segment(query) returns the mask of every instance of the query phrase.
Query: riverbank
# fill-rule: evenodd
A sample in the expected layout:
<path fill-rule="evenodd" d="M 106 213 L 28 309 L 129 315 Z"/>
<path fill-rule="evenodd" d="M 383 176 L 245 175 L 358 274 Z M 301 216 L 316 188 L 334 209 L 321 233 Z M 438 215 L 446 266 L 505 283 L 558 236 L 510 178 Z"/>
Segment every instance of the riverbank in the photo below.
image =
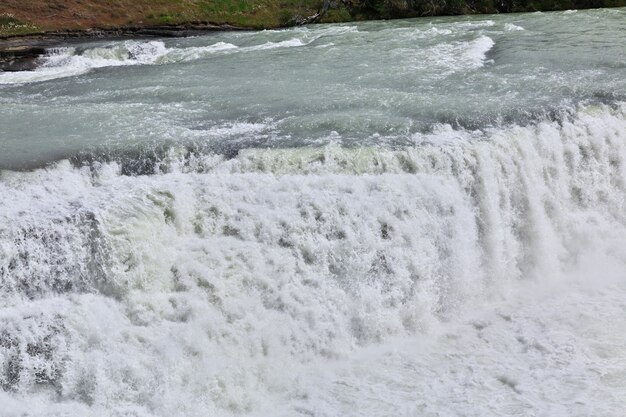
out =
<path fill-rule="evenodd" d="M 253 29 L 266 29 L 284 27 L 313 22 L 327 23 L 379 19 L 407 18 L 426 16 L 545 11 L 626 6 L 626 0 L 431 0 L 224 0 L 30 0 L 26 2 L 19 0 L 4 0 L 0 6 L 0 40 L 24 35 L 84 32 L 103 31 L 128 31 L 136 29 L 171 27 L 193 27 L 209 25 L 217 27 L 235 27 Z"/>

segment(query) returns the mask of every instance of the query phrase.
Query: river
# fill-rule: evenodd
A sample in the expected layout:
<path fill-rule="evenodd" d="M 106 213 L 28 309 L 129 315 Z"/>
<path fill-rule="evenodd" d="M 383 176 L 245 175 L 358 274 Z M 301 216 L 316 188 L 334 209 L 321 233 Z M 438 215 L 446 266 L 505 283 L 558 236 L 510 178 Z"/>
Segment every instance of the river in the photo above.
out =
<path fill-rule="evenodd" d="M 446 17 L 310 26 L 284 30 L 222 32 L 189 38 L 93 41 L 53 49 L 37 71 L 0 73 L 0 415 L 5 416 L 463 416 L 622 416 L 626 395 L 626 150 L 626 8 L 546 13 Z"/>

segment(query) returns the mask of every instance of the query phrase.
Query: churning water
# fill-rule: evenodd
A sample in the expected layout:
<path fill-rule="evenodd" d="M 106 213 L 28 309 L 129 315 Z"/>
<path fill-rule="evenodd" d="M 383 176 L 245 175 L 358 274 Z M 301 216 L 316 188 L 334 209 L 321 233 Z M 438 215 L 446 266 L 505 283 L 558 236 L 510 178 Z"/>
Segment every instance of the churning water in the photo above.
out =
<path fill-rule="evenodd" d="M 315 26 L 281 31 L 221 33 L 188 39 L 100 42 L 57 49 L 33 72 L 0 74 L 0 416 L 71 416 L 623 416 L 626 390 L 626 9 L 558 13 L 446 18 Z"/>

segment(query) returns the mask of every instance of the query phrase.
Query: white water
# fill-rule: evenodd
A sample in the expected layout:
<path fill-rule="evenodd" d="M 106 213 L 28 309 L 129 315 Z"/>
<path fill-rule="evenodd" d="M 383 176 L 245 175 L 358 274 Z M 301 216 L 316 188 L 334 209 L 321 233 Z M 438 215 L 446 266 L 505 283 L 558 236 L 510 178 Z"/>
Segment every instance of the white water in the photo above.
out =
<path fill-rule="evenodd" d="M 0 184 L 1 334 L 0 357 L 3 415 L 135 415 L 139 416 L 202 415 L 445 415 L 582 415 L 599 410 L 603 416 L 618 416 L 623 403 L 626 344 L 616 335 L 626 329 L 622 319 L 623 272 L 626 260 L 626 136 L 625 106 L 613 111 L 607 107 L 582 108 L 571 121 L 496 129 L 481 139 L 449 141 L 392 152 L 380 149 L 264 151 L 249 150 L 233 161 L 215 159 L 196 173 L 170 165 L 171 173 L 139 177 L 120 176 L 114 163 L 79 169 L 65 162 L 30 173 L 3 172 Z"/>

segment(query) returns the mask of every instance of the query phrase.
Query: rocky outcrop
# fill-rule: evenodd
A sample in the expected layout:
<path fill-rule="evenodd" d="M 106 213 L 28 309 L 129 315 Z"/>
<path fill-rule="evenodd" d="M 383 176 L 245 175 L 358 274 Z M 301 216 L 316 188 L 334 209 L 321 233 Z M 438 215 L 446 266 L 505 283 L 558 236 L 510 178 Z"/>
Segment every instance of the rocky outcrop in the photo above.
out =
<path fill-rule="evenodd" d="M 46 47 L 35 45 L 22 45 L 16 46 L 0 47 L 0 71 L 16 71 L 33 70 L 39 65 L 40 57 L 46 53 Z"/>

